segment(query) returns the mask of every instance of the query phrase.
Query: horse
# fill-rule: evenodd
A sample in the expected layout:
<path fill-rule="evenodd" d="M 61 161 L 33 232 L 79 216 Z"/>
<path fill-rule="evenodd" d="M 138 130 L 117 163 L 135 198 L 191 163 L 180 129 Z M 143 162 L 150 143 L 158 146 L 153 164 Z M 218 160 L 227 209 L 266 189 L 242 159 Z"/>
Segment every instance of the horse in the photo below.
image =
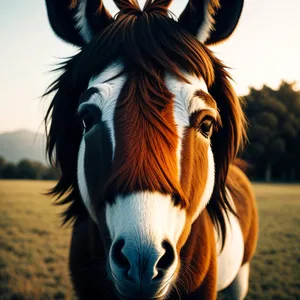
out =
<path fill-rule="evenodd" d="M 190 0 L 178 18 L 168 10 L 172 0 L 147 0 L 142 9 L 136 0 L 113 0 L 119 11 L 113 18 L 100 0 L 45 0 L 49 22 L 57 37 L 80 48 L 78 53 L 62 62 L 56 69 L 62 73 L 48 88 L 44 95 L 54 94 L 45 117 L 48 159 L 61 171 L 60 179 L 49 193 L 56 197 L 56 203 L 68 205 L 63 214 L 63 223 L 72 225 L 69 266 L 73 287 L 79 299 L 216 299 L 218 292 L 224 290 L 231 299 L 242 299 L 247 295 L 251 260 L 255 251 L 258 233 L 258 218 L 254 193 L 247 176 L 233 163 L 246 137 L 246 124 L 242 102 L 235 94 L 227 68 L 208 47 L 223 41 L 231 36 L 239 21 L 243 6 L 243 0 L 220 1 L 216 0 Z"/>

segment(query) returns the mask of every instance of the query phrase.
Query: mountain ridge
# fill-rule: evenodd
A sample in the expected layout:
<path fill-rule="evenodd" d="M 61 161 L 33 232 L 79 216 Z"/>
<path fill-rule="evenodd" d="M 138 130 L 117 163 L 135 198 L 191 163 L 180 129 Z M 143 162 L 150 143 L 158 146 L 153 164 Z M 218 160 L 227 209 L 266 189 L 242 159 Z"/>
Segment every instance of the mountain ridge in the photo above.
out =
<path fill-rule="evenodd" d="M 15 131 L 5 132 L 0 133 L 0 154 L 5 160 L 9 162 L 16 163 L 23 159 L 27 159 L 40 162 L 47 165 L 45 150 L 46 144 L 46 138 L 45 134 L 40 133 L 31 131 L 26 129 L 20 129 Z"/>

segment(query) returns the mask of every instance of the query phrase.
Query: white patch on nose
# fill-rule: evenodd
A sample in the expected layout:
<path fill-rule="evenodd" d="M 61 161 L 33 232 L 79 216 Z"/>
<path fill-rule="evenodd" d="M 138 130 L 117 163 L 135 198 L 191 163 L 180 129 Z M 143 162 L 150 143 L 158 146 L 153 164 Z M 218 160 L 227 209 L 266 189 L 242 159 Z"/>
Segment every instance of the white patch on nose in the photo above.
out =
<path fill-rule="evenodd" d="M 159 273 L 155 265 L 164 254 L 163 243 L 166 239 L 175 251 L 178 241 L 184 228 L 186 217 L 186 210 L 175 207 L 171 197 L 157 192 L 137 192 L 126 196 L 117 196 L 113 205 L 106 204 L 106 223 L 108 227 L 113 244 L 120 238 L 124 239 L 125 245 L 135 245 L 131 248 L 127 248 L 130 252 L 150 250 L 158 253 L 158 261 L 154 262 L 152 268 L 154 277 Z M 179 258 L 176 250 L 174 253 L 174 259 L 172 263 L 164 273 L 164 278 L 161 282 L 161 286 L 157 296 L 166 294 L 174 278 L 174 274 L 178 265 Z M 114 263 L 110 251 L 110 264 L 114 272 L 118 277 L 118 268 Z M 130 261 L 133 265 L 130 270 L 134 273 L 136 261 Z"/>
<path fill-rule="evenodd" d="M 113 241 L 121 236 L 126 239 L 126 236 L 134 234 L 141 238 L 139 240 L 147 242 L 148 240 L 152 244 L 161 247 L 161 243 L 167 238 L 174 248 L 175 248 L 184 227 L 186 218 L 185 210 L 175 207 L 171 197 L 157 192 L 137 192 L 126 196 L 117 196 L 114 203 L 112 205 L 108 204 L 106 206 L 106 221 L 111 237 Z"/>

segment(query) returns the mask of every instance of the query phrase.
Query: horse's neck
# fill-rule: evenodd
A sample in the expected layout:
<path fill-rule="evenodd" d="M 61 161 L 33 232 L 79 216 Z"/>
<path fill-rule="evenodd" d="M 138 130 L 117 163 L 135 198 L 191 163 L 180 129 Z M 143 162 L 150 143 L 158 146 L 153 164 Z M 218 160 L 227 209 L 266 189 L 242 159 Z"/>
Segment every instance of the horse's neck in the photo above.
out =
<path fill-rule="evenodd" d="M 184 287 L 188 290 L 192 290 L 196 289 L 200 285 L 208 271 L 209 267 L 211 264 L 212 260 L 216 260 L 215 242 L 213 224 L 206 209 L 204 210 L 195 221 L 192 226 L 190 234 L 186 243 L 181 252 L 181 258 L 183 274 L 188 273 L 185 275 L 192 279 L 189 282 L 187 287 Z"/>
<path fill-rule="evenodd" d="M 236 216 L 229 212 L 228 213 L 228 219 L 225 215 L 226 236 L 224 242 L 224 246 L 222 250 L 221 238 L 215 229 L 215 236 L 217 255 L 218 268 L 217 287 L 218 291 L 222 290 L 230 284 L 236 276 L 239 270 L 242 263 L 244 252 L 244 241 L 241 228 L 239 221 Z M 235 210 L 234 204 L 232 201 L 233 209 Z"/>
<path fill-rule="evenodd" d="M 188 276 L 194 279 L 191 282 L 194 288 L 198 287 L 207 273 L 212 260 L 217 261 L 217 284 L 218 290 L 222 289 L 232 281 L 236 275 L 242 262 L 244 250 L 244 243 L 242 233 L 238 219 L 233 214 L 229 212 L 229 220 L 225 215 L 226 236 L 223 249 L 221 252 L 221 238 L 212 222 L 206 209 L 205 209 L 194 223 L 189 237 L 181 253 L 183 269 L 188 269 L 192 276 Z M 233 209 L 236 209 L 232 200 L 230 200 Z"/>
<path fill-rule="evenodd" d="M 73 228 L 69 261 L 72 281 L 79 299 L 94 299 L 95 295 L 101 295 L 101 299 L 106 299 L 117 300 L 114 294 L 111 286 L 111 282 L 107 279 L 105 252 L 104 246 L 100 238 L 100 235 L 97 226 L 89 220 L 82 220 L 75 224 Z"/>

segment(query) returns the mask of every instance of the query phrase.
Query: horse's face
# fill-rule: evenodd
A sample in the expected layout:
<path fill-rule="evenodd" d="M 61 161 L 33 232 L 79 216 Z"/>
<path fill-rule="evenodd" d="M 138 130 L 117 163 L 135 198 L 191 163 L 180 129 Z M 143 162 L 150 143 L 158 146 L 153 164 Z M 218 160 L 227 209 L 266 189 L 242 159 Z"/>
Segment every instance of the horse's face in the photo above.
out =
<path fill-rule="evenodd" d="M 231 93 L 227 79 L 223 78 L 222 85 L 211 88 L 216 73 L 226 74 L 219 63 L 219 70 L 213 70 L 218 63 L 209 52 L 189 34 L 179 29 L 167 16 L 166 9 L 170 1 L 147 1 L 144 15 L 127 1 L 115 1 L 122 11 L 116 26 L 112 25 L 90 48 L 83 49 L 76 73 L 87 64 L 93 69 L 94 48 L 102 48 L 101 55 L 110 57 L 100 72 L 87 70 L 91 73 L 84 89 L 73 96 L 78 98 L 77 115 L 82 125 L 78 148 L 76 172 L 80 196 L 91 218 L 98 226 L 100 235 L 108 253 L 107 271 L 119 294 L 132 298 L 156 298 L 165 297 L 176 279 L 180 268 L 180 252 L 188 237 L 192 224 L 206 206 L 214 191 L 215 171 L 219 182 L 225 175 L 219 170 L 222 164 L 220 158 L 215 166 L 216 151 L 228 152 L 227 159 L 233 152 L 225 138 L 233 138 L 232 144 L 238 144 L 238 138 L 231 131 L 237 121 L 238 102 Z M 60 6 L 49 0 L 47 4 L 54 31 L 65 39 L 69 29 L 69 41 L 77 44 L 89 42 L 95 29 L 91 30 L 91 25 L 112 23 L 103 6 L 98 9 L 99 15 L 106 15 L 102 23 L 96 22 L 95 15 L 86 18 L 97 1 L 82 2 L 76 13 L 63 9 L 60 14 L 53 15 L 50 11 Z M 201 36 L 202 41 L 207 40 L 212 10 L 218 6 L 218 1 L 213 0 L 211 4 L 198 3 L 193 5 L 200 11 L 208 10 L 202 17 L 202 32 L 188 21 L 192 13 L 188 5 L 180 18 L 182 26 Z M 212 148 L 213 133 L 223 124 L 223 136 L 225 151 Z M 60 32 L 59 15 L 66 17 L 70 15 L 78 20 L 77 30 L 66 27 Z M 215 32 L 210 36 L 210 43 L 228 37 L 235 27 L 239 12 L 232 23 L 219 37 Z M 120 43 L 123 53 L 118 52 L 117 47 L 102 46 L 113 37 Z M 223 108 L 228 115 L 222 118 L 218 100 L 224 97 Z M 172 35 L 169 27 L 173 26 L 178 32 Z M 72 8 L 76 7 L 77 1 L 72 1 Z M 156 39 L 155 33 L 164 37 Z M 149 44 L 141 46 L 146 39 Z M 55 110 L 51 121 L 55 121 Z M 217 89 L 226 90 L 223 94 Z M 117 30 L 123 31 L 117 36 Z M 231 101 L 225 99 L 232 96 Z"/>
<path fill-rule="evenodd" d="M 212 194 L 214 182 L 214 160 L 210 143 L 212 134 L 219 121 L 219 116 L 216 103 L 209 93 L 203 80 L 188 75 L 189 83 L 184 82 L 169 75 L 164 79 L 167 88 L 173 95 L 163 109 L 154 108 L 150 109 L 144 108 L 143 99 L 136 99 L 136 94 L 128 95 L 123 88 L 127 75 L 118 76 L 121 65 L 113 64 L 98 76 L 91 79 L 87 90 L 82 93 L 78 112 L 84 128 L 78 158 L 78 182 L 82 198 L 92 218 L 102 228 L 104 223 L 111 241 L 109 246 L 108 269 L 120 293 L 133 296 L 140 290 L 146 293 L 155 291 L 156 296 L 165 294 L 176 275 L 179 268 L 179 253 L 187 237 L 192 223 L 206 205 Z"/>

